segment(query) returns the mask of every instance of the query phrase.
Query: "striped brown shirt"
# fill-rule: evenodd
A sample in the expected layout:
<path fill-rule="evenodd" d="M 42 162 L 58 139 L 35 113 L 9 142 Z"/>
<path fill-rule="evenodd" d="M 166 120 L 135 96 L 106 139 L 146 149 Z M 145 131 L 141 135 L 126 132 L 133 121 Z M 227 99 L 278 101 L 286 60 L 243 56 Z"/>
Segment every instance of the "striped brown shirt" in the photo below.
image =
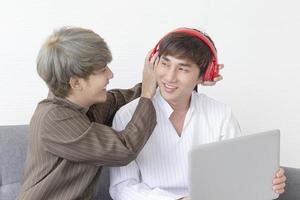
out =
<path fill-rule="evenodd" d="M 33 116 L 30 123 L 30 136 L 25 169 L 24 170 L 22 187 L 17 199 L 32 200 L 40 200 L 47 199 L 59 200 L 82 199 L 92 199 L 95 192 L 96 183 L 101 171 L 103 165 L 112 166 L 125 165 L 135 158 L 151 134 L 156 124 L 156 116 L 154 107 L 150 99 L 144 98 L 140 98 L 137 108 L 130 122 L 121 133 L 110 128 L 114 114 L 120 107 L 139 96 L 141 88 L 140 84 L 130 90 L 115 90 L 109 91 L 107 101 L 104 103 L 91 106 L 89 110 L 80 107 L 65 99 L 56 97 L 47 98 L 39 103 Z"/>

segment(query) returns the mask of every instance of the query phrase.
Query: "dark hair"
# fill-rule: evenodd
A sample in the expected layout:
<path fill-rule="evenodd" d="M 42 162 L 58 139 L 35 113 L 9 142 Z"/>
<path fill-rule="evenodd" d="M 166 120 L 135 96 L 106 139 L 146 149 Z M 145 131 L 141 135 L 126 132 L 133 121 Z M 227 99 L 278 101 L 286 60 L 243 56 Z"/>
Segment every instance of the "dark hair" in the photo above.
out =
<path fill-rule="evenodd" d="M 165 55 L 169 55 L 181 59 L 186 59 L 194 63 L 198 66 L 200 70 L 199 77 L 205 73 L 207 68 L 213 57 L 213 54 L 207 44 L 200 39 L 196 36 L 187 33 L 179 32 L 174 31 L 170 33 L 161 40 L 159 47 L 159 56 Z M 215 47 L 213 42 L 210 37 L 200 31 L 196 30 L 197 31 L 204 35 L 210 40 L 214 47 Z"/>

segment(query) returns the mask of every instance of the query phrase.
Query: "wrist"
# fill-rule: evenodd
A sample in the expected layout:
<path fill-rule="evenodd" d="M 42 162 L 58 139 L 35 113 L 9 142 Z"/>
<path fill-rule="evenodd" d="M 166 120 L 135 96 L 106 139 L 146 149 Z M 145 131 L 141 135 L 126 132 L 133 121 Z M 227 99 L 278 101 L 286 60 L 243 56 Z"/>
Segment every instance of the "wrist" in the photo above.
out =
<path fill-rule="evenodd" d="M 142 93 L 141 96 L 142 97 L 150 99 L 152 98 L 152 95 L 148 93 L 149 94 L 145 93 Z"/>

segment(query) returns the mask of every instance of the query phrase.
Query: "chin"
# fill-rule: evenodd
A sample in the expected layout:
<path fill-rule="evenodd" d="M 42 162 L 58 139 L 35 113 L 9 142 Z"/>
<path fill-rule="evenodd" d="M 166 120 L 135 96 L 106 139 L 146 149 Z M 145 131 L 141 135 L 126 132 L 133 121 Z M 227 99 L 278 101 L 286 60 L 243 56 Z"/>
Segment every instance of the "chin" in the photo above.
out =
<path fill-rule="evenodd" d="M 171 94 L 163 91 L 161 91 L 161 94 L 163 98 L 167 101 L 173 101 L 177 99 L 177 96 L 175 94 Z"/>
<path fill-rule="evenodd" d="M 97 103 L 102 103 L 106 101 L 107 100 L 107 96 L 105 95 L 106 96 L 100 96 L 97 100 L 96 99 Z"/>
<path fill-rule="evenodd" d="M 107 93 L 104 93 L 106 94 L 102 97 L 104 102 L 105 101 L 107 100 Z"/>
<path fill-rule="evenodd" d="M 99 101 L 99 103 L 105 102 L 107 99 L 107 97 L 102 97 Z"/>

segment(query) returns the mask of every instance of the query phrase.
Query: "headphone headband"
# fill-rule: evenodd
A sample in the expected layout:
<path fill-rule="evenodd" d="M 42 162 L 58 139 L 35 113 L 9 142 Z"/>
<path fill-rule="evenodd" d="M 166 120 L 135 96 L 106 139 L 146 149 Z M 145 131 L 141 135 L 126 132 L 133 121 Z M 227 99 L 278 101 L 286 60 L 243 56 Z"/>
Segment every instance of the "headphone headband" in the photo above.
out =
<path fill-rule="evenodd" d="M 176 32 L 177 33 L 185 33 L 198 38 L 204 42 L 209 48 L 211 51 L 213 55 L 213 56 L 216 60 L 217 62 L 217 53 L 215 48 L 213 44 L 208 38 L 206 35 L 196 30 L 185 28 L 179 28 L 170 33 Z"/>

